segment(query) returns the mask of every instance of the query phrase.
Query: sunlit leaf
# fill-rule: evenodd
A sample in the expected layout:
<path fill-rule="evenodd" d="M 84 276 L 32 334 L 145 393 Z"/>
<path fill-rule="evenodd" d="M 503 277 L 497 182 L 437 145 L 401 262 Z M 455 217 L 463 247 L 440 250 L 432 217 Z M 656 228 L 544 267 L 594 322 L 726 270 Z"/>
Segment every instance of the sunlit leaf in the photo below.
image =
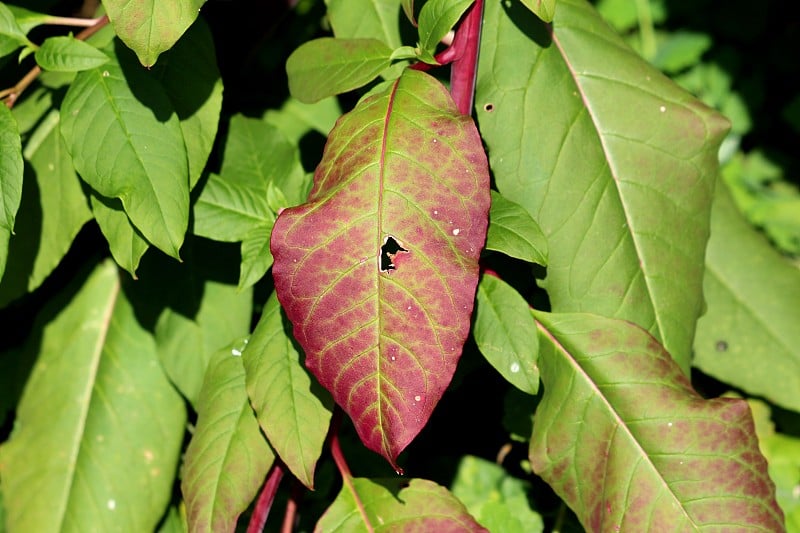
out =
<path fill-rule="evenodd" d="M 69 89 L 62 105 L 62 131 L 77 171 L 92 188 L 105 197 L 119 199 L 132 223 L 148 241 L 177 259 L 188 222 L 189 206 L 189 186 L 187 153 L 179 120 L 163 88 L 149 72 L 133 62 L 124 49 L 119 49 L 119 62 L 113 48 L 106 48 L 113 60 L 99 68 L 80 72 Z"/>
<path fill-rule="evenodd" d="M 492 203 L 490 211 L 490 221 L 487 233 L 486 249 L 500 252 L 515 258 L 543 265 L 547 265 L 547 241 L 538 224 L 523 207 L 507 199 L 498 193 L 492 190 Z"/>
<path fill-rule="evenodd" d="M 474 0 L 430 0 L 423 5 L 418 20 L 419 46 L 430 52 L 434 52 L 441 39 L 451 30 Z"/>
<path fill-rule="evenodd" d="M 342 113 L 338 100 L 334 97 L 330 97 L 311 104 L 305 104 L 293 98 L 288 98 L 280 109 L 268 109 L 264 115 L 264 121 L 277 127 L 290 141 L 297 143 L 306 134 L 312 130 L 326 137 L 334 125 L 336 120 Z"/>
<path fill-rule="evenodd" d="M 142 65 L 149 67 L 155 63 L 159 55 L 173 46 L 198 16 L 201 7 L 207 0 L 172 0 L 167 2 L 158 0 L 104 0 L 103 5 L 116 33 L 128 47 L 136 53 Z"/>
<path fill-rule="evenodd" d="M 278 296 L 294 326 L 294 335 L 306 352 L 306 364 L 351 417 L 364 444 L 392 462 L 421 429 L 450 381 L 467 335 L 478 273 L 478 257 L 484 242 L 490 198 L 488 168 L 478 133 L 469 117 L 460 115 L 446 90 L 429 75 L 409 70 L 385 90 L 361 101 L 354 110 L 340 119 L 330 136 L 307 204 L 281 212 L 272 231 L 273 273 Z"/>
<path fill-rule="evenodd" d="M 161 371 L 152 337 L 137 323 L 134 312 L 121 289 L 116 266 L 108 261 L 97 267 L 80 288 L 52 301 L 49 309 L 41 316 L 28 345 L 40 353 L 17 410 L 16 431 L 0 451 L 3 497 L 8 509 L 7 522 L 9 529 L 21 531 L 100 530 L 152 531 L 161 518 L 169 501 L 183 437 L 186 415 L 183 402 Z"/>
<path fill-rule="evenodd" d="M 247 376 L 247 389 L 260 424 L 273 447 L 284 462 L 300 481 L 308 487 L 314 487 L 314 473 L 330 424 L 332 404 L 330 397 L 308 374 L 301 361 L 301 354 L 288 333 L 289 328 L 277 299 L 273 294 L 265 306 L 260 320 L 244 352 L 243 358 Z"/>
<path fill-rule="evenodd" d="M 286 64 L 287 73 L 289 77 L 289 88 L 292 96 L 304 103 L 313 103 L 324 98 L 361 87 L 374 79 L 390 65 L 392 50 L 382 42 L 374 39 L 348 39 L 320 38 L 305 43 L 295 50 L 289 57 Z"/>
<path fill-rule="evenodd" d="M 730 526 L 776 531 L 783 530 L 783 517 L 774 497 L 775 487 L 767 474 L 767 463 L 760 454 L 750 411 L 746 401 L 732 398 L 701 399 L 677 365 L 652 336 L 629 322 L 586 314 L 551 314 L 534 312 L 540 328 L 540 369 L 545 392 L 536 414 L 529 455 L 534 470 L 568 503 L 588 531 L 611 531 L 684 530 Z"/>
<path fill-rule="evenodd" d="M 270 250 L 270 235 L 272 228 L 272 224 L 265 224 L 256 228 L 247 234 L 242 241 L 241 248 L 241 261 L 239 284 L 240 290 L 250 287 L 260 280 L 272 265 L 273 259 Z"/>
<path fill-rule="evenodd" d="M 473 329 L 474 338 L 481 352 L 490 364 L 508 381 L 521 390 L 530 394 L 537 394 L 539 383 L 539 372 L 536 362 L 538 355 L 538 344 L 535 324 L 526 301 L 513 288 L 497 277 L 484 274 L 479 283 L 477 293 L 477 305 Z"/>
<path fill-rule="evenodd" d="M 109 61 L 108 56 L 93 46 L 83 41 L 78 40 L 71 36 L 55 36 L 45 40 L 35 53 L 36 63 L 45 70 L 71 72 L 86 70 L 98 67 Z"/>
<path fill-rule="evenodd" d="M 7 55 L 20 47 L 28 44 L 29 42 L 23 30 L 17 22 L 13 13 L 4 3 L 0 2 L 0 57 Z"/>
<path fill-rule="evenodd" d="M 476 98 L 477 118 L 488 150 L 497 187 L 503 195 L 523 206 L 538 222 L 548 241 L 547 276 L 542 282 L 554 310 L 591 312 L 634 321 L 659 339 L 687 373 L 695 324 L 702 310 L 703 261 L 709 230 L 709 212 L 718 168 L 717 150 L 729 123 L 651 67 L 605 24 L 589 3 L 582 0 L 558 0 L 558 14 L 549 27 L 516 1 L 506 8 L 499 2 L 486 2 Z"/>
<path fill-rule="evenodd" d="M 235 531 L 238 515 L 244 511 L 255 497 L 274 459 L 274 454 L 261 433 L 250 405 L 245 388 L 245 375 L 241 357 L 242 345 L 219 351 L 211 359 L 200 395 L 197 426 L 186 452 L 181 489 L 186 502 L 189 531 Z"/>
<path fill-rule="evenodd" d="M 551 22 L 553 21 L 557 0 L 520 0 L 523 4 L 540 18 L 543 22 Z"/>
<path fill-rule="evenodd" d="M 402 0 L 325 0 L 327 7 L 327 13 L 332 27 L 337 38 L 357 39 L 377 39 L 393 49 L 402 45 L 399 28 L 400 4 Z"/>
<path fill-rule="evenodd" d="M 103 197 L 92 190 L 90 194 L 90 203 L 92 212 L 99 227 L 109 245 L 109 250 L 117 264 L 128 272 L 135 278 L 140 262 L 150 245 L 145 238 L 130 221 L 120 201 Z"/>
<path fill-rule="evenodd" d="M 693 364 L 704 372 L 733 386 L 762 397 L 789 409 L 800 411 L 800 307 L 800 271 L 777 253 L 761 235 L 757 234 L 737 210 L 726 187 L 721 184 L 717 189 L 712 216 L 712 235 L 708 247 L 704 288 L 707 311 L 698 322 Z"/>
<path fill-rule="evenodd" d="M 10 110 L 0 101 L 0 143 L 0 279 L 2 279 L 7 263 L 9 239 L 13 231 L 17 212 L 22 196 L 23 174 L 23 160 L 21 150 L 21 142 L 17 124 Z"/>
<path fill-rule="evenodd" d="M 483 532 L 487 530 L 478 524 L 469 514 L 460 501 L 444 488 L 431 481 L 420 479 L 378 479 L 354 478 L 352 482 L 355 494 L 345 486 L 317 524 L 314 532 L 391 531 Z M 356 499 L 363 505 L 365 516 L 360 513 Z"/>

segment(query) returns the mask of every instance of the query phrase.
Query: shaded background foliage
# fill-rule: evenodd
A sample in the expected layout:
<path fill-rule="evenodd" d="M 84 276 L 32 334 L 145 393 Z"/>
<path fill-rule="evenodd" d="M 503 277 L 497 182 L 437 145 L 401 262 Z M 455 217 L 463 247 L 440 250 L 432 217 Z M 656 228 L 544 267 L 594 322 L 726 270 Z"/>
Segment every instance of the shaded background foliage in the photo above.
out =
<path fill-rule="evenodd" d="M 742 0 L 727 3 L 723 11 L 711 0 L 689 3 L 673 0 L 597 0 L 595 5 L 638 51 L 703 100 L 725 113 L 733 122 L 733 131 L 721 150 L 723 179 L 732 187 L 737 204 L 753 224 L 763 229 L 778 250 L 797 263 L 800 254 L 800 159 L 796 148 L 800 129 L 800 94 L 789 80 L 798 78 L 800 66 L 789 51 L 800 49 L 800 22 L 787 17 L 779 2 L 771 1 L 756 5 Z M 288 95 L 284 62 L 289 53 L 311 37 L 328 34 L 324 3 L 302 0 L 292 10 L 283 2 L 209 0 L 201 12 L 213 31 L 225 93 L 219 139 L 223 139 L 228 119 L 238 113 L 258 118 L 281 105 Z M 452 384 L 413 447 L 400 458 L 406 469 L 450 487 L 459 477 L 459 463 L 465 454 L 493 461 L 500 456 L 511 473 L 527 478 L 527 444 L 508 435 L 530 436 L 530 428 L 518 427 L 526 421 L 510 415 L 522 396 L 493 371 L 489 371 L 471 340 L 466 347 Z M 106 244 L 94 223 L 83 228 L 64 261 L 36 292 L 0 311 L 4 334 L 0 340 L 0 351 L 17 350 L 33 329 L 28 317 L 34 315 L 82 269 L 88 255 L 100 254 Z M 548 524 L 565 520 L 564 532 L 579 527 L 547 485 L 533 477 L 527 490 Z M 534 287 L 527 263 L 505 260 L 491 265 L 541 309 L 547 309 L 546 295 Z M 343 425 L 343 442 L 351 457 L 358 457 L 359 476 L 388 476 L 393 471 L 379 456 L 365 453 L 348 420 Z M 318 489 L 306 496 L 307 518 L 320 515 L 338 490 L 332 463 L 323 462 L 317 475 Z M 309 133 L 300 140 L 301 160 L 307 172 L 316 167 L 325 139 L 320 133 Z M 78 1 L 27 0 L 25 8 L 72 16 L 85 4 Z M 794 412 L 773 407 L 773 419 L 778 432 L 800 437 L 800 417 Z M 0 386 L 12 390 L 25 382 L 29 362 L 19 360 L 17 368 L 0 368 Z M 693 383 L 706 396 L 716 396 L 730 387 L 693 369 Z M 8 405 L 0 405 L 0 440 L 5 440 L 13 427 Z M 11 56 L 0 61 L 1 79 L 15 79 L 21 71 Z M 255 286 L 255 302 L 263 302 L 272 288 L 269 276 Z M 218 172 L 224 148 L 219 140 L 208 166 Z M 338 98 L 343 110 L 353 107 L 358 94 L 349 94 Z M 504 423 L 476 429 L 470 421 L 503 419 Z M 238 253 L 238 244 L 214 244 L 232 256 Z M 769 415 L 756 415 L 762 431 L 770 431 Z M 280 516 L 275 512 L 267 528 L 279 526 Z M 287 496 L 281 492 L 276 507 Z"/>

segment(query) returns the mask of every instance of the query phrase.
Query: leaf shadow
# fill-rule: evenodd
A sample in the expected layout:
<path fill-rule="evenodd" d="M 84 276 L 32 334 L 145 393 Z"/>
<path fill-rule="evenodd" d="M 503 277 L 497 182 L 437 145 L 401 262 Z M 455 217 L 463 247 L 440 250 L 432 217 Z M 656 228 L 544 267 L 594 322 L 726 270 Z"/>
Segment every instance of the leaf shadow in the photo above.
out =
<path fill-rule="evenodd" d="M 544 22 L 540 19 L 521 2 L 516 1 L 510 2 L 503 1 L 501 4 L 510 20 L 527 36 L 533 41 L 543 48 L 547 48 L 552 44 L 551 25 Z"/>

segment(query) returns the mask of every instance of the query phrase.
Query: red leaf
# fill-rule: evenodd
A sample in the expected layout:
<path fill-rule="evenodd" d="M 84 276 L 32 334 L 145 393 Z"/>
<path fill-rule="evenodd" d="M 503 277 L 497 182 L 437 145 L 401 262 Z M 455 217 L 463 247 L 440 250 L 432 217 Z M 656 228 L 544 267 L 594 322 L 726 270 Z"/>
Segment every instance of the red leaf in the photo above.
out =
<path fill-rule="evenodd" d="M 490 199 L 488 167 L 481 140 L 471 118 L 460 115 L 448 93 L 434 78 L 417 71 L 407 71 L 384 92 L 364 99 L 349 113 L 339 119 L 328 140 L 307 204 L 284 210 L 276 221 L 271 238 L 276 292 L 294 326 L 294 335 L 305 351 L 307 366 L 349 415 L 365 445 L 395 464 L 396 457 L 421 430 L 450 381 L 468 332 L 478 274 L 478 257 L 485 239 Z"/>

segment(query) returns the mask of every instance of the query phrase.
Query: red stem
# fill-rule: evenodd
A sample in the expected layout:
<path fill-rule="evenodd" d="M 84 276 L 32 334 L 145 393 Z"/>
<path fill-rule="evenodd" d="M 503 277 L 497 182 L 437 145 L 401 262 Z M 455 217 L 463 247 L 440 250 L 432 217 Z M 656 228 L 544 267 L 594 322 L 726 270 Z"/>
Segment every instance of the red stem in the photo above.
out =
<path fill-rule="evenodd" d="M 282 478 L 284 474 L 284 469 L 282 463 L 276 460 L 269 474 L 257 501 L 256 505 L 247 528 L 247 533 L 261 533 L 263 530 L 276 494 Z"/>
<path fill-rule="evenodd" d="M 477 0 L 470 8 L 458 28 L 452 46 L 457 51 L 451 65 L 451 94 L 460 112 L 466 115 L 471 115 L 473 106 L 481 32 L 483 16 L 484 0 Z"/>
<path fill-rule="evenodd" d="M 331 454 L 342 477 L 343 483 L 351 493 L 364 523 L 369 533 L 374 533 L 374 529 L 370 522 L 360 498 L 353 485 L 352 476 L 343 454 L 338 437 L 338 434 L 342 419 L 343 411 L 337 406 L 334 410 L 331 425 L 331 430 L 329 438 L 329 443 Z"/>
<path fill-rule="evenodd" d="M 292 533 L 295 524 L 299 500 L 301 500 L 304 492 L 304 487 L 295 480 L 292 485 L 292 489 L 291 494 L 287 502 L 282 526 L 281 527 L 281 533 Z"/>

